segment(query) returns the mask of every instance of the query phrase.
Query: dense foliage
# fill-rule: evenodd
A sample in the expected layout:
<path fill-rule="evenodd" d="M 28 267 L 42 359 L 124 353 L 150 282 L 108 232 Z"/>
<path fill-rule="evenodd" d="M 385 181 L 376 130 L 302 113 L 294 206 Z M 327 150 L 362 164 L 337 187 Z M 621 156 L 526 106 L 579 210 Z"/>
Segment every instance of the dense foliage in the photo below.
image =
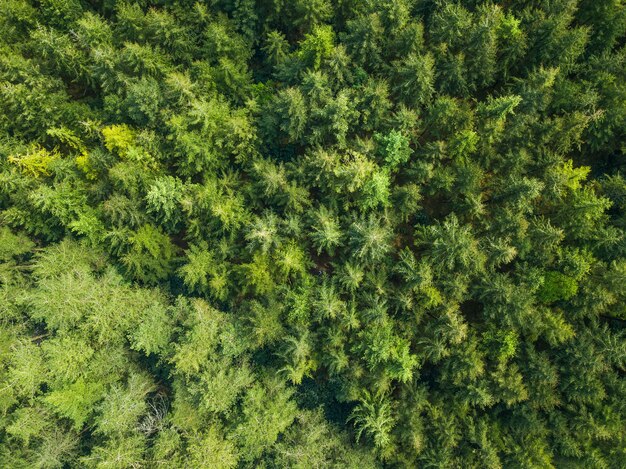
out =
<path fill-rule="evenodd" d="M 622 174 L 626 161 L 626 6 L 622 0 L 244 0 L 174 1 L 0 0 L 0 466 L 10 468 L 94 467 L 103 468 L 368 467 L 479 468 L 620 468 L 626 464 L 626 181 Z"/>

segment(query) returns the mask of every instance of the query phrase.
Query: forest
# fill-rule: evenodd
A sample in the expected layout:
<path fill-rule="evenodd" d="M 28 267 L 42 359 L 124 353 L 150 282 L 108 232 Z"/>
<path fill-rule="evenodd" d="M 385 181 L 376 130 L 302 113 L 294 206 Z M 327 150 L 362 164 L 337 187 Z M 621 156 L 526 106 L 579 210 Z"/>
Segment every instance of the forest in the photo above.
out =
<path fill-rule="evenodd" d="M 0 0 L 0 468 L 212 469 L 263 468 L 619 469 L 626 467 L 626 1 L 609 0 Z"/>

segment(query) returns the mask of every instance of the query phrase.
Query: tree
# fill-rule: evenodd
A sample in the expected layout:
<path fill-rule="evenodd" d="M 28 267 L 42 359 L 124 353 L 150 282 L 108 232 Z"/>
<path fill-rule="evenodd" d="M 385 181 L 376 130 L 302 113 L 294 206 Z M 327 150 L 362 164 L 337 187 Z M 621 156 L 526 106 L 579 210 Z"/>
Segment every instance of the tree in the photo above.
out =
<path fill-rule="evenodd" d="M 287 88 L 280 93 L 276 98 L 274 106 L 278 115 L 283 116 L 279 126 L 280 128 L 292 141 L 297 142 L 303 135 L 307 120 L 307 112 L 304 99 L 300 91 L 296 88 Z"/>
<path fill-rule="evenodd" d="M 288 389 L 276 378 L 268 378 L 254 385 L 244 397 L 243 418 L 240 424 L 236 427 L 235 432 L 244 451 L 245 460 L 252 461 L 260 456 L 271 445 L 276 441 L 279 435 L 292 423 L 296 416 L 296 406 L 294 402 L 289 400 L 292 391 Z M 262 426 L 252 424 L 252 422 L 263 422 Z"/>
<path fill-rule="evenodd" d="M 266 53 L 271 64 L 275 66 L 280 64 L 285 61 L 288 56 L 289 50 L 289 44 L 283 35 L 278 31 L 271 31 L 267 34 L 266 43 L 264 47 L 264 52 Z"/>
<path fill-rule="evenodd" d="M 335 247 L 340 245 L 341 240 L 343 236 L 338 220 L 333 215 L 325 206 L 321 206 L 314 214 L 315 220 L 314 224 L 312 228 L 311 238 L 314 245 L 317 249 L 319 255 L 323 250 L 332 255 Z"/>
<path fill-rule="evenodd" d="M 128 251 L 122 258 L 123 264 L 134 277 L 143 282 L 154 282 L 164 278 L 170 273 L 170 263 L 174 255 L 174 248 L 169 237 L 153 226 L 149 224 L 145 224 L 129 236 L 127 240 L 129 247 Z"/>
<path fill-rule="evenodd" d="M 433 56 L 428 53 L 424 55 L 418 55 L 412 54 L 402 61 L 394 65 L 394 73 L 395 91 L 405 105 L 420 109 L 419 108 L 428 104 L 434 91 L 435 63 Z"/>
<path fill-rule="evenodd" d="M 351 242 L 354 247 L 354 253 L 356 257 L 366 262 L 374 262 L 381 259 L 391 248 L 391 241 L 392 233 L 389 227 L 383 219 L 370 215 L 369 217 L 359 219 L 353 222 L 351 226 Z"/>
<path fill-rule="evenodd" d="M 482 261 L 479 254 L 478 247 L 469 226 L 461 226 L 458 219 L 455 215 L 451 215 L 442 223 L 424 227 L 417 227 L 419 245 L 425 246 L 427 255 L 440 271 L 458 269 L 462 272 L 472 272 L 481 268 Z"/>
<path fill-rule="evenodd" d="M 312 410 L 301 411 L 296 418 L 295 422 L 284 435 L 284 440 L 280 442 L 276 449 L 276 460 L 278 465 L 286 465 L 301 469 L 313 467 L 322 467 L 329 464 L 341 464 L 347 466 L 358 464 L 363 467 L 374 468 L 376 465 L 371 455 L 359 448 L 352 448 L 348 441 L 347 435 L 328 423 L 323 414 L 322 408 Z"/>
<path fill-rule="evenodd" d="M 385 450 L 391 443 L 391 439 L 390 432 L 394 425 L 394 420 L 390 403 L 386 400 L 384 396 L 373 396 L 366 392 L 364 397 L 360 404 L 356 406 L 350 417 L 357 428 L 357 438 L 360 438 L 364 431 L 373 438 L 376 447 L 380 450 Z"/>

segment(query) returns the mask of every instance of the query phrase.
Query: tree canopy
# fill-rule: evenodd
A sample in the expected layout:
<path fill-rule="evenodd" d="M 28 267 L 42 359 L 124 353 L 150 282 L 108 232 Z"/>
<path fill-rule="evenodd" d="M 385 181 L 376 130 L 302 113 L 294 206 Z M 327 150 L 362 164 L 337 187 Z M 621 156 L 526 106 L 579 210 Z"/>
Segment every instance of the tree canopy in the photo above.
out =
<path fill-rule="evenodd" d="M 617 468 L 626 465 L 626 6 L 622 0 L 252 0 L 170 1 L 0 0 L 0 466 L 10 468 Z"/>

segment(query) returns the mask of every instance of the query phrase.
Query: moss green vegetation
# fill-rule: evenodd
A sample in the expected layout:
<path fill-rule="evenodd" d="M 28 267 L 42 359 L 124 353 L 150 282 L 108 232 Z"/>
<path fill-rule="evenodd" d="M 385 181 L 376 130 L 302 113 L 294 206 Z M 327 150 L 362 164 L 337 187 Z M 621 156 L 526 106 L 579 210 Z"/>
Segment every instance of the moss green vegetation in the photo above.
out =
<path fill-rule="evenodd" d="M 621 0 L 238 0 L 178 1 L 0 0 L 0 468 L 538 468 L 622 468 L 626 463 L 626 56 L 626 4 Z"/>

